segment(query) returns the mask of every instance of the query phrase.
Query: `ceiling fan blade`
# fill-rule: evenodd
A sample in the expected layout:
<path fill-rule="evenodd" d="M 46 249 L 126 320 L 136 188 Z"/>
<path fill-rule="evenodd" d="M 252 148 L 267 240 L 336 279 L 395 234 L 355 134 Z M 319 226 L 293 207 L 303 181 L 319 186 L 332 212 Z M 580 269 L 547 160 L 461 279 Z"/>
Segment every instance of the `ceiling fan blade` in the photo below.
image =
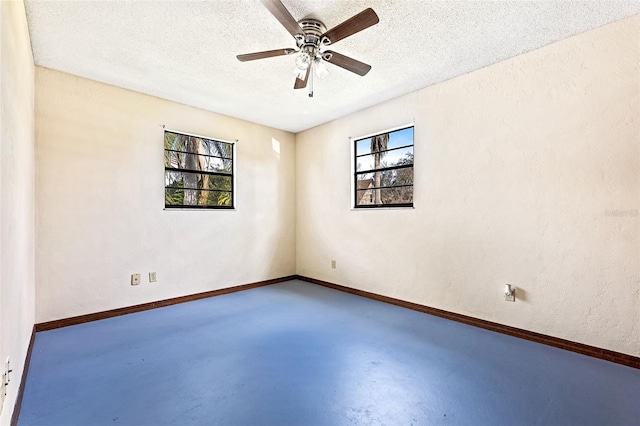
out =
<path fill-rule="evenodd" d="M 296 49 L 286 48 L 284 49 L 280 49 L 265 51 L 258 52 L 246 54 L 237 55 L 237 59 L 242 62 L 272 57 L 279 56 L 288 55 L 296 52 Z"/>
<path fill-rule="evenodd" d="M 299 34 L 304 35 L 304 32 L 300 26 L 280 0 L 261 0 L 264 5 L 272 14 L 290 33 L 294 37 Z"/>
<path fill-rule="evenodd" d="M 378 23 L 379 19 L 376 13 L 370 7 L 360 13 L 345 21 L 323 34 L 320 39 L 327 37 L 331 43 L 336 43 L 336 42 L 352 35 L 369 27 Z"/>
<path fill-rule="evenodd" d="M 294 86 L 294 89 L 301 89 L 306 87 L 308 82 L 309 77 L 310 75 L 311 67 L 308 67 L 305 75 L 305 79 L 303 80 L 296 78 Z"/>
<path fill-rule="evenodd" d="M 359 61 L 347 56 L 331 51 L 325 51 L 322 58 L 326 61 L 362 76 L 366 75 L 370 70 L 371 66 L 365 63 Z"/>

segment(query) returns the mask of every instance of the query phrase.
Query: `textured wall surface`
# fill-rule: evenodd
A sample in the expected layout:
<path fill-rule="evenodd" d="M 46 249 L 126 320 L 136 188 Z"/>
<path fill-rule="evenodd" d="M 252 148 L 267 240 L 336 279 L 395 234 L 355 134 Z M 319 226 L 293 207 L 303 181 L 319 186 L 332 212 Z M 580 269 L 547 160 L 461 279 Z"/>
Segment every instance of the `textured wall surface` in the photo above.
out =
<path fill-rule="evenodd" d="M 34 320 L 35 293 L 34 260 L 35 245 L 34 224 L 34 67 L 23 1 L 1 1 L 0 9 L 0 173 L 0 369 L 4 369 L 4 361 L 10 356 L 12 373 L 0 419 L 0 425 L 9 424 L 15 403 Z"/>
<path fill-rule="evenodd" d="M 38 207 L 37 220 L 37 322 L 52 320 L 295 274 L 295 138 L 292 134 L 43 68 L 36 67 L 36 194 Z M 164 210 L 163 124 L 169 129 L 229 140 L 237 140 L 237 209 L 232 211 Z M 142 284 L 130 286 L 130 273 L 142 273 Z M 159 281 L 149 284 L 147 273 L 157 271 Z M 273 150 L 273 139 L 280 141 L 280 153 Z"/>
<path fill-rule="evenodd" d="M 303 275 L 637 356 L 640 352 L 640 74 L 640 16 L 635 16 L 328 123 L 297 135 L 297 273 Z M 415 209 L 350 211 L 350 138 L 397 126 L 415 120 Z M 517 286 L 517 303 L 504 302 L 502 293 L 505 282 Z M 337 269 L 330 269 L 331 259 L 337 260 Z"/>

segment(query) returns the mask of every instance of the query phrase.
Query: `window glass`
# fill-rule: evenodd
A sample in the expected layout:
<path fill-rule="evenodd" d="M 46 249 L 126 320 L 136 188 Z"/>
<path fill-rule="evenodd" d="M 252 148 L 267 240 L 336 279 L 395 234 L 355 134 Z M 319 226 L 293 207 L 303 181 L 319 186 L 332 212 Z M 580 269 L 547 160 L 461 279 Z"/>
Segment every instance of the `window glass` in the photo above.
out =
<path fill-rule="evenodd" d="M 356 140 L 354 152 L 355 207 L 413 207 L 413 164 L 414 160 L 413 143 L 413 126 Z"/>
<path fill-rule="evenodd" d="M 234 171 L 233 144 L 216 140 L 173 132 L 165 131 L 164 139 L 165 203 L 165 208 L 233 208 L 233 175 Z"/>

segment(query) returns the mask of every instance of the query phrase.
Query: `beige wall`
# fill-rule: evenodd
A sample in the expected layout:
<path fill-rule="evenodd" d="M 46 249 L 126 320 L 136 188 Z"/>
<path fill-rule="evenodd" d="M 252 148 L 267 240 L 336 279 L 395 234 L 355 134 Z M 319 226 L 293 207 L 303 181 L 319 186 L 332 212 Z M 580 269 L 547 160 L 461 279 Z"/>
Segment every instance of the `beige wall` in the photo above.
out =
<path fill-rule="evenodd" d="M 23 1 L 0 1 L 0 205 L 0 370 L 4 369 L 5 358 L 10 357 L 12 373 L 0 419 L 1 426 L 9 423 L 14 407 L 22 373 L 28 345 L 34 322 L 34 297 L 35 290 L 34 265 L 34 67 Z"/>
<path fill-rule="evenodd" d="M 629 354 L 640 356 L 640 130 L 639 75 L 640 47 L 640 15 L 574 37 L 297 134 L 297 273 L 405 300 Z M 415 209 L 350 211 L 350 138 L 415 121 Z M 519 289 L 517 303 L 504 302 L 502 295 L 504 283 L 511 283 Z M 330 269 L 330 260 L 337 259 L 337 270 Z"/>
<path fill-rule="evenodd" d="M 37 278 L 38 282 L 36 323 L 295 274 L 295 138 L 292 134 L 43 68 L 36 67 L 36 113 Z M 237 209 L 233 211 L 164 211 L 163 125 L 170 129 L 228 140 L 237 140 Z M 130 286 L 130 274 L 142 273 L 142 285 Z M 148 283 L 149 271 L 157 271 L 158 282 Z M 280 155 L 272 149 L 272 138 L 280 142 Z"/>
<path fill-rule="evenodd" d="M 36 67 L 37 321 L 41 322 L 283 276 L 296 273 L 563 338 L 635 355 L 640 355 L 640 247 L 639 48 L 640 17 L 633 17 L 368 109 L 299 134 L 292 134 L 61 73 Z M 238 139 L 238 208 L 234 211 L 163 211 L 162 127 L 226 139 Z M 350 138 L 414 121 L 416 125 L 416 209 L 351 211 L 350 207 Z M 504 303 L 501 292 L 507 281 L 518 287 L 518 302 Z M 129 286 L 130 273 L 143 273 L 141 286 Z M 148 284 L 147 272 L 157 271 L 159 282 Z M 272 138 L 281 142 L 280 155 L 272 150 Z M 337 270 L 330 269 L 330 260 L 337 259 Z"/>

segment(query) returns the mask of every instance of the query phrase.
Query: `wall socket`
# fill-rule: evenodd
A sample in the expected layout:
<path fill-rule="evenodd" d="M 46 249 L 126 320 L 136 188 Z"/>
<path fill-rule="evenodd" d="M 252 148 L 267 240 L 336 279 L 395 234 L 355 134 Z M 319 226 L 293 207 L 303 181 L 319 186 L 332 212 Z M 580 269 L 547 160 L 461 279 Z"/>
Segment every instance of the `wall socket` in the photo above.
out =
<path fill-rule="evenodd" d="M 131 285 L 134 286 L 139 285 L 140 283 L 141 278 L 141 274 L 137 273 L 131 275 Z"/>
<path fill-rule="evenodd" d="M 516 288 L 514 287 L 510 284 L 505 284 L 504 295 L 505 301 L 514 302 L 515 302 L 515 298 Z"/>
<path fill-rule="evenodd" d="M 331 260 L 331 267 L 332 269 L 336 269 L 336 260 Z"/>
<path fill-rule="evenodd" d="M 156 282 L 157 280 L 157 273 L 155 272 L 149 272 L 149 282 Z"/>

